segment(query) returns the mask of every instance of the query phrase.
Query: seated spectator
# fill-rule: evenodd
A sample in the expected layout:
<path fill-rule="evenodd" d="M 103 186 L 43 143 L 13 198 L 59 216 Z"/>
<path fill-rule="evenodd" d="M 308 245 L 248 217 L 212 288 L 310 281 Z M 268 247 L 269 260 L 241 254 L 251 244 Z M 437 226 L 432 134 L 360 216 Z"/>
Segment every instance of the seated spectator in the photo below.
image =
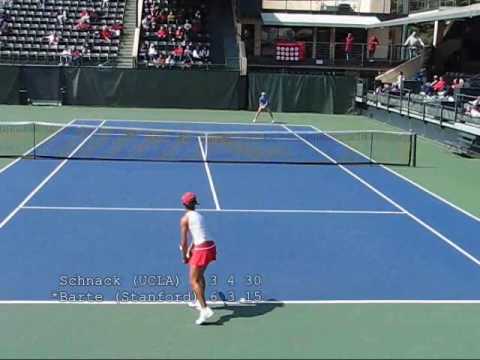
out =
<path fill-rule="evenodd" d="M 151 15 L 147 15 L 142 21 L 142 27 L 144 31 L 149 31 L 152 23 Z"/>
<path fill-rule="evenodd" d="M 184 39 L 185 33 L 185 32 L 182 26 L 179 26 L 176 31 L 175 36 L 176 40 L 181 41 Z"/>
<path fill-rule="evenodd" d="M 161 53 L 154 61 L 153 64 L 158 68 L 165 68 L 166 64 L 166 58 L 165 54 Z"/>
<path fill-rule="evenodd" d="M 184 28 L 187 33 L 191 31 L 192 27 L 192 25 L 188 19 L 185 22 L 184 26 L 183 26 Z"/>
<path fill-rule="evenodd" d="M 200 55 L 198 45 L 197 47 L 193 49 L 192 54 L 192 60 L 196 63 L 201 63 L 203 59 L 202 58 Z"/>
<path fill-rule="evenodd" d="M 158 30 L 156 34 L 159 39 L 162 40 L 166 40 L 168 35 L 167 31 L 164 26 L 161 26 L 159 30 Z"/>
<path fill-rule="evenodd" d="M 443 77 L 440 77 L 438 81 L 432 87 L 434 93 L 438 95 L 445 91 L 447 84 Z"/>
<path fill-rule="evenodd" d="M 103 9 L 108 8 L 109 2 L 109 0 L 102 0 L 102 3 L 101 8 Z"/>
<path fill-rule="evenodd" d="M 168 24 L 174 24 L 176 21 L 176 16 L 173 11 L 169 11 L 171 12 L 168 14 L 167 20 Z"/>
<path fill-rule="evenodd" d="M 158 52 L 154 43 L 151 43 L 148 50 L 148 56 L 149 62 L 153 62 L 156 57 L 158 56 Z"/>
<path fill-rule="evenodd" d="M 60 8 L 58 13 L 57 16 L 57 20 L 59 24 L 63 26 L 64 23 L 67 19 L 67 14 L 66 9 L 64 9 Z"/>
<path fill-rule="evenodd" d="M 101 32 L 100 30 L 100 37 L 103 41 L 110 42 L 111 42 L 112 38 L 114 34 L 108 27 L 109 26 L 105 25 L 102 28 Z"/>
<path fill-rule="evenodd" d="M 168 22 L 168 9 L 163 9 L 160 13 L 158 19 L 161 24 L 167 24 Z"/>
<path fill-rule="evenodd" d="M 434 75 L 433 80 L 433 81 L 429 83 L 425 83 L 422 87 L 422 93 L 428 96 L 432 96 L 434 92 L 433 87 L 438 83 L 439 79 L 438 80 L 438 75 Z"/>
<path fill-rule="evenodd" d="M 78 49 L 73 48 L 72 53 L 72 65 L 77 66 L 79 66 L 81 63 L 82 54 L 80 50 Z"/>
<path fill-rule="evenodd" d="M 0 27 L 0 35 L 8 35 L 12 33 L 13 28 L 13 24 L 11 23 L 4 22 Z"/>
<path fill-rule="evenodd" d="M 165 61 L 166 66 L 169 66 L 167 67 L 172 68 L 176 64 L 174 56 L 171 52 L 167 57 Z"/>
<path fill-rule="evenodd" d="M 72 58 L 72 49 L 70 48 L 66 48 L 61 52 L 60 59 L 60 64 L 58 65 L 65 65 L 67 66 L 71 64 Z"/>
<path fill-rule="evenodd" d="M 210 57 L 210 51 L 208 47 L 207 46 L 203 46 L 200 51 L 200 55 L 203 62 L 207 63 Z"/>
<path fill-rule="evenodd" d="M 474 100 L 469 102 L 465 105 L 466 109 L 466 115 L 468 115 L 474 117 L 480 117 L 480 96 Z"/>
<path fill-rule="evenodd" d="M 175 60 L 176 62 L 180 62 L 183 61 L 184 53 L 184 48 L 181 46 L 177 46 L 174 50 L 174 54 Z"/>
<path fill-rule="evenodd" d="M 60 40 L 60 39 L 56 32 L 54 31 L 45 37 L 48 41 L 49 46 L 57 46 Z"/>
<path fill-rule="evenodd" d="M 116 37 L 120 37 L 124 29 L 124 26 L 120 20 L 118 20 L 112 25 L 111 29 L 114 34 Z"/>

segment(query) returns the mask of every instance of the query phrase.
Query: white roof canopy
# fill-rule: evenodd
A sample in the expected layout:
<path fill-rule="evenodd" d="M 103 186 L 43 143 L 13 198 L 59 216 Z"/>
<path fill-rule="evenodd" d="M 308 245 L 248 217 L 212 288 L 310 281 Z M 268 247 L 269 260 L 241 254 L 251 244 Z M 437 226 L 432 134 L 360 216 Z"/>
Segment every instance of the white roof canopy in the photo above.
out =
<path fill-rule="evenodd" d="M 320 14 L 268 12 L 261 14 L 264 25 L 283 26 L 289 26 L 300 27 L 300 26 L 311 27 L 366 28 L 364 29 L 398 26 L 409 24 L 445 20 L 464 18 L 470 18 L 480 16 L 480 4 L 469 5 L 471 6 L 441 8 L 435 10 L 417 13 L 396 19 L 381 22 L 376 16 Z"/>
<path fill-rule="evenodd" d="M 432 22 L 442 20 L 446 20 L 464 18 L 471 18 L 476 16 L 480 16 L 480 4 L 474 4 L 474 5 L 459 7 L 454 7 L 442 8 L 435 10 L 412 14 L 408 16 L 397 19 L 382 22 L 376 25 L 370 26 L 370 28 L 379 27 L 386 27 L 397 26 L 416 23 L 428 22 Z"/>
<path fill-rule="evenodd" d="M 367 28 L 373 25 L 377 25 L 382 22 L 375 16 L 347 15 L 312 14 L 294 13 L 262 13 L 262 17 L 264 25 L 289 26 L 322 27 L 338 27 L 361 28 Z"/>

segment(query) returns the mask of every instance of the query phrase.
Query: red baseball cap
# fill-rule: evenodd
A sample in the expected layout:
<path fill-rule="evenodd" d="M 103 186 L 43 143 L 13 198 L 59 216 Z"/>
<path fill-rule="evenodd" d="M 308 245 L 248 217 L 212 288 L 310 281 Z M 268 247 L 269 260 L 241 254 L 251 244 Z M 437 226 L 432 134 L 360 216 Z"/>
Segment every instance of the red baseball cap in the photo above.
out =
<path fill-rule="evenodd" d="M 191 192 L 186 192 L 186 193 L 182 195 L 181 200 L 184 205 L 187 205 L 198 204 L 197 197 L 195 193 Z"/>

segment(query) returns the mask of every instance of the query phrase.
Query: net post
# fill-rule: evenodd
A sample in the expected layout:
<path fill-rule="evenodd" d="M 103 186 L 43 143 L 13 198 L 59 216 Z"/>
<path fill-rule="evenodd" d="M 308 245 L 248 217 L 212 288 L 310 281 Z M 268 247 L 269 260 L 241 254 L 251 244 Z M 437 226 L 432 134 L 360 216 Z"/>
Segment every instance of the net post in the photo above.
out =
<path fill-rule="evenodd" d="M 371 165 L 374 161 L 373 160 L 373 147 L 374 137 L 374 133 L 372 132 L 370 132 L 370 151 L 369 162 Z"/>
<path fill-rule="evenodd" d="M 33 152 L 32 156 L 33 154 L 33 159 L 36 159 L 36 124 L 34 120 L 33 125 Z"/>
<path fill-rule="evenodd" d="M 207 131 L 204 135 L 205 139 L 204 140 L 205 144 L 204 155 L 204 160 L 207 161 L 208 159 L 208 141 L 209 143 L 208 137 L 208 133 Z"/>
<path fill-rule="evenodd" d="M 417 135 L 416 133 L 412 133 L 410 137 L 411 137 L 410 152 L 410 164 L 412 167 L 416 167 L 417 163 L 416 159 L 417 157 L 417 149 L 416 151 L 417 145 Z"/>

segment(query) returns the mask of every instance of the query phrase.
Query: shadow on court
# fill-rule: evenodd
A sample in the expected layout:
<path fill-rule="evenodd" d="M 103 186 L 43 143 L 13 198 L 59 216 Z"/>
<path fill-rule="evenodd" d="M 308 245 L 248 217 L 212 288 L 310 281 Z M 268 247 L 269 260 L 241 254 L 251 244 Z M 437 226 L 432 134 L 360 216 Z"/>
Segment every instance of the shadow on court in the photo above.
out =
<path fill-rule="evenodd" d="M 217 316 L 220 315 L 220 318 L 216 321 L 209 322 L 204 324 L 206 326 L 221 326 L 230 321 L 235 319 L 246 318 L 253 318 L 257 317 L 262 316 L 276 309 L 285 306 L 280 303 L 253 303 L 249 304 L 247 303 L 245 304 L 240 304 L 228 305 L 228 304 L 218 307 L 213 308 L 214 311 L 217 312 Z M 220 310 L 225 310 L 230 312 L 226 314 L 219 314 Z"/>

